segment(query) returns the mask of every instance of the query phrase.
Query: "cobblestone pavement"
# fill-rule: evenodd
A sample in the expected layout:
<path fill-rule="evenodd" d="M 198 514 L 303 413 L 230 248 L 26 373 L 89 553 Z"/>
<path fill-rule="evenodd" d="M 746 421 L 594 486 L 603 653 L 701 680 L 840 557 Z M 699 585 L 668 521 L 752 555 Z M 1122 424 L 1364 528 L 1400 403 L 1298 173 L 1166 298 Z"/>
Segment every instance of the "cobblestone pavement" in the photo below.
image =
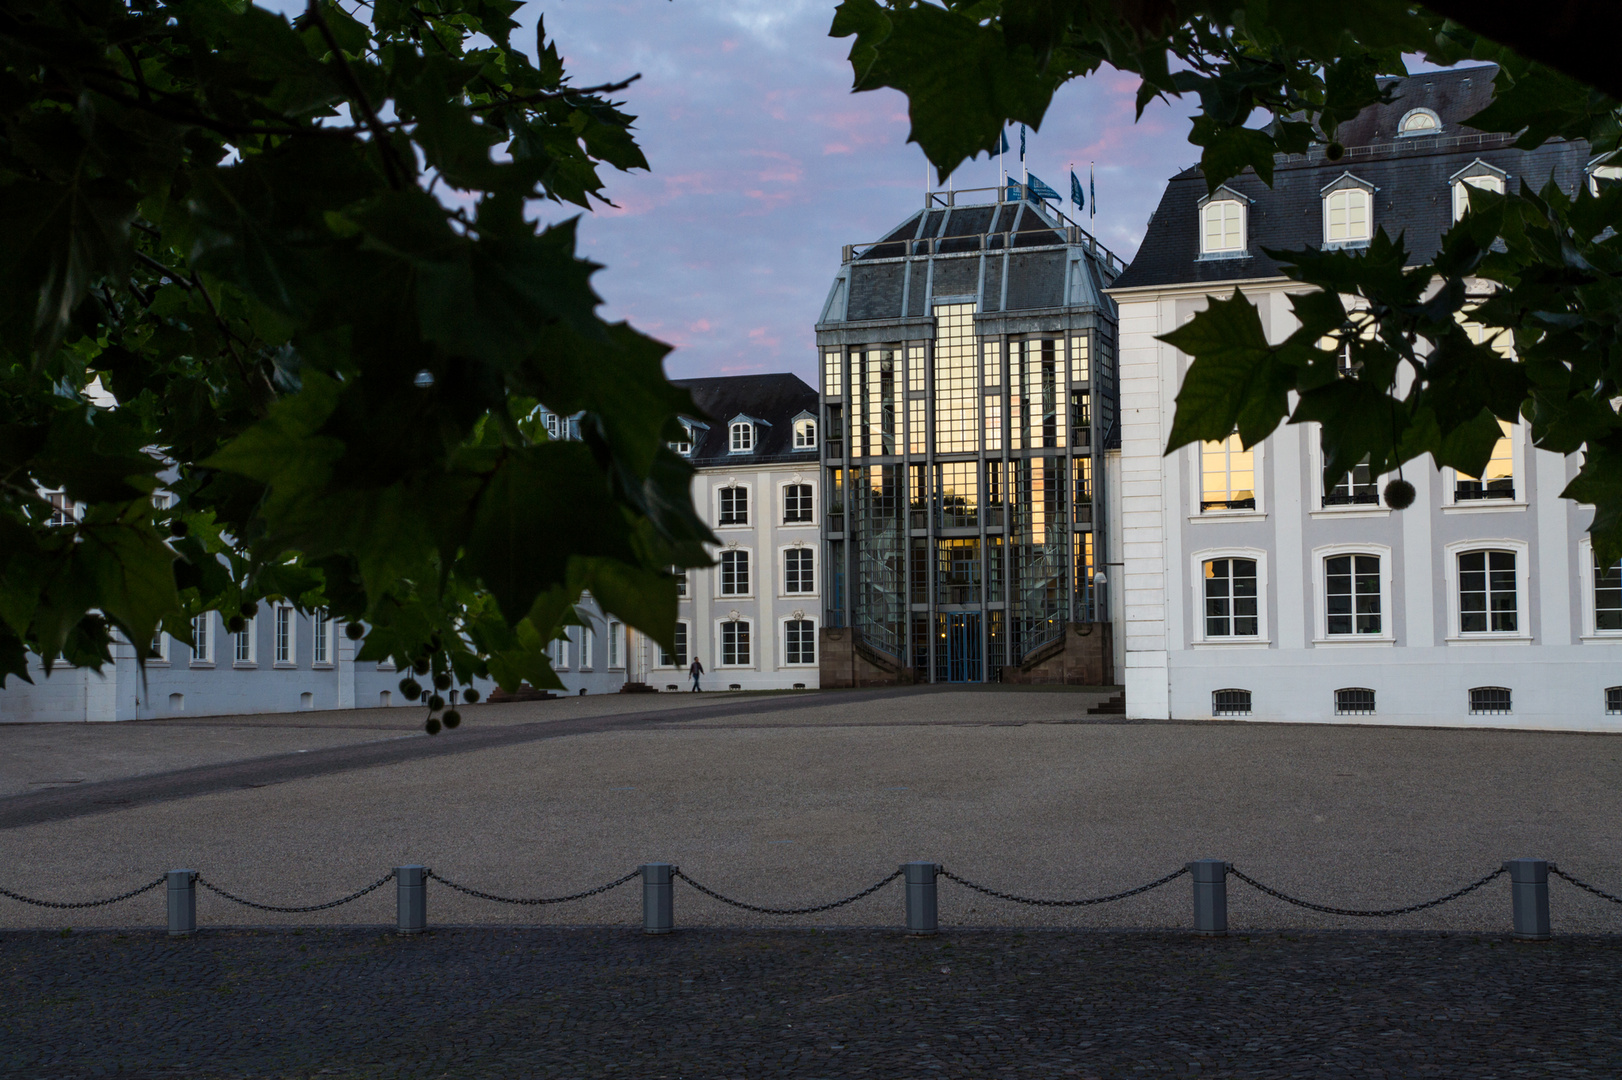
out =
<path fill-rule="evenodd" d="M 1319 933 L 1204 939 L 1165 933 L 961 930 L 922 940 L 883 930 L 689 930 L 654 940 L 623 929 L 456 928 L 408 940 L 374 929 L 324 928 L 301 931 L 217 931 L 178 941 L 151 932 L 9 932 L 1 936 L 0 1072 L 9 1077 L 517 1077 L 630 1075 L 655 1078 L 1077 1076 L 1472 1078 L 1616 1076 L 1622 1069 L 1622 938 L 1584 936 L 1521 944 L 1490 935 Z"/>

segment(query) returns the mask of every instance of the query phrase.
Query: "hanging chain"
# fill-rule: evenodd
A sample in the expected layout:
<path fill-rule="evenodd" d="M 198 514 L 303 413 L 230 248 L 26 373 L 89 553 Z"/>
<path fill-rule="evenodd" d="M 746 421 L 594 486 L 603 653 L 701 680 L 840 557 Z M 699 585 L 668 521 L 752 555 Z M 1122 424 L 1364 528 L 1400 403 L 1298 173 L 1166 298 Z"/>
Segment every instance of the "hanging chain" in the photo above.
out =
<path fill-rule="evenodd" d="M 76 909 L 98 907 L 120 902 L 142 894 L 156 888 L 164 883 L 167 878 L 167 873 L 154 881 L 117 896 L 99 900 L 79 902 L 53 902 L 36 899 L 0 888 L 0 894 L 15 900 L 36 906 L 55 909 Z"/>
<path fill-rule="evenodd" d="M 430 871 L 424 875 L 457 891 L 482 899 L 503 903 L 519 905 L 543 905 L 567 902 L 582 899 L 609 891 L 641 875 L 641 868 L 639 867 L 619 879 L 586 891 L 564 896 L 544 898 L 510 898 L 480 891 L 454 882 Z"/>
<path fill-rule="evenodd" d="M 899 868 L 893 873 L 863 890 L 848 897 L 828 903 L 800 908 L 774 908 L 750 904 L 727 897 L 704 886 L 677 868 L 672 868 L 672 878 L 681 878 L 700 892 L 723 903 L 757 913 L 775 915 L 799 915 L 816 913 L 847 905 L 874 893 L 903 875 L 903 870 Z"/>
<path fill-rule="evenodd" d="M 1441 897 L 1423 902 L 1398 908 L 1369 910 L 1340 908 L 1318 904 L 1292 897 L 1255 880 L 1229 864 L 1228 869 L 1236 878 L 1269 895 L 1293 905 L 1324 913 L 1356 917 L 1389 917 L 1413 913 L 1453 901 L 1485 885 L 1506 872 L 1506 867 L 1502 866 L 1474 882 Z"/>
<path fill-rule="evenodd" d="M 1002 892 L 969 881 L 941 868 L 938 874 L 968 888 L 996 898 L 1029 905 L 1052 907 L 1080 907 L 1112 902 L 1147 892 L 1170 882 L 1189 872 L 1186 866 L 1142 886 L 1115 894 L 1093 898 L 1070 900 L 1036 899 Z"/>
<path fill-rule="evenodd" d="M 1580 889 L 1588 892 L 1614 903 L 1622 904 L 1622 898 L 1608 893 L 1561 870 L 1553 862 L 1547 865 L 1548 872 L 1562 878 Z"/>
<path fill-rule="evenodd" d="M 322 904 L 303 906 L 282 906 L 259 903 L 236 896 L 219 888 L 198 875 L 195 880 L 198 884 L 230 901 L 260 910 L 284 913 L 304 913 L 330 909 L 353 901 L 372 892 L 394 878 L 395 874 L 391 871 L 375 882 L 345 897 Z"/>

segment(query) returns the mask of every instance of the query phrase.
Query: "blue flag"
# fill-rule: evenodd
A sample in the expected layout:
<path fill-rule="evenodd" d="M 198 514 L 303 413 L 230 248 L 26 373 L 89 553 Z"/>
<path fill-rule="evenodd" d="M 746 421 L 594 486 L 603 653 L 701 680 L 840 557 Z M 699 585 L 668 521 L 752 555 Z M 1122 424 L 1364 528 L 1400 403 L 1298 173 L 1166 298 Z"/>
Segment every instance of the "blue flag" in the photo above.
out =
<path fill-rule="evenodd" d="M 1023 161 L 1026 156 L 1026 134 L 1025 125 L 1021 124 L 1020 129 L 1020 160 Z"/>
<path fill-rule="evenodd" d="M 1023 197 L 1022 185 L 1017 181 L 1010 178 L 1007 182 L 1006 200 L 1012 202 L 1020 201 Z"/>
<path fill-rule="evenodd" d="M 1006 134 L 1006 130 L 1003 130 L 1001 134 L 1001 144 L 1000 153 L 1007 153 L 1010 149 Z"/>
<path fill-rule="evenodd" d="M 1039 199 L 1061 199 L 1059 194 L 1033 174 L 1028 174 L 1028 189 L 1032 197 Z"/>
<path fill-rule="evenodd" d="M 1070 174 L 1071 202 L 1077 207 L 1078 211 L 1085 208 L 1086 202 L 1082 187 L 1076 174 L 1072 170 Z"/>

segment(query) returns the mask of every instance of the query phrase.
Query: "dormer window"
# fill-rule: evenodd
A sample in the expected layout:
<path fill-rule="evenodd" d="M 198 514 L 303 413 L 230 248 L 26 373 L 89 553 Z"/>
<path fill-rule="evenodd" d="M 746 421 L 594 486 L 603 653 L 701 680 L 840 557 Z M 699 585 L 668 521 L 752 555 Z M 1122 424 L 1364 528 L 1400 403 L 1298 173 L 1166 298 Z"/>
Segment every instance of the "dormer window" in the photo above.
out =
<path fill-rule="evenodd" d="M 1200 205 L 1201 237 L 1201 254 L 1208 256 L 1228 256 L 1245 253 L 1247 246 L 1247 233 L 1248 199 L 1224 186 L 1203 200 Z"/>
<path fill-rule="evenodd" d="M 682 424 L 683 436 L 681 440 L 669 444 L 672 449 L 683 456 L 690 456 L 692 452 L 694 439 L 692 427 L 684 422 Z"/>
<path fill-rule="evenodd" d="M 1506 190 L 1507 173 L 1478 159 L 1469 166 L 1451 176 L 1454 221 L 1461 220 L 1469 208 L 1469 188 L 1472 187 L 1502 195 Z"/>
<path fill-rule="evenodd" d="M 730 426 L 730 452 L 735 453 L 747 453 L 753 451 L 755 444 L 755 429 L 753 423 L 746 421 L 735 421 Z"/>
<path fill-rule="evenodd" d="M 817 447 L 816 420 L 811 418 L 803 418 L 795 421 L 793 427 L 793 449 L 798 450 L 813 450 Z"/>
<path fill-rule="evenodd" d="M 1365 245 L 1372 237 L 1373 187 L 1348 173 L 1323 189 L 1324 247 L 1351 247 Z"/>
<path fill-rule="evenodd" d="M 1403 116 L 1398 128 L 1399 137 L 1408 137 L 1435 134 L 1441 130 L 1441 122 L 1439 116 L 1433 111 L 1427 108 L 1417 108 L 1411 110 Z"/>
<path fill-rule="evenodd" d="M 1588 172 L 1591 194 L 1597 197 L 1611 187 L 1622 186 L 1622 161 L 1614 151 L 1594 159 L 1589 163 Z"/>

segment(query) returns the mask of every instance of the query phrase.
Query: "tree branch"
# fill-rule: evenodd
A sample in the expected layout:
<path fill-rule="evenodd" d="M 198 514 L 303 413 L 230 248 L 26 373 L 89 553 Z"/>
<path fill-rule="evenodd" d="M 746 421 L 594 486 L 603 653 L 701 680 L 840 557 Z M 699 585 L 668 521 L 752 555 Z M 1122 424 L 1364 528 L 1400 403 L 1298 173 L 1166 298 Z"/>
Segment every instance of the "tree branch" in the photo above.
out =
<path fill-rule="evenodd" d="M 386 176 L 391 187 L 397 191 L 404 189 L 406 171 L 388 138 L 388 132 L 370 103 L 365 92 L 320 10 L 318 0 L 309 0 L 305 15 L 317 28 L 331 51 L 338 68 L 350 88 L 354 103 L 361 111 L 367 127 L 371 132 L 382 156 Z"/>

